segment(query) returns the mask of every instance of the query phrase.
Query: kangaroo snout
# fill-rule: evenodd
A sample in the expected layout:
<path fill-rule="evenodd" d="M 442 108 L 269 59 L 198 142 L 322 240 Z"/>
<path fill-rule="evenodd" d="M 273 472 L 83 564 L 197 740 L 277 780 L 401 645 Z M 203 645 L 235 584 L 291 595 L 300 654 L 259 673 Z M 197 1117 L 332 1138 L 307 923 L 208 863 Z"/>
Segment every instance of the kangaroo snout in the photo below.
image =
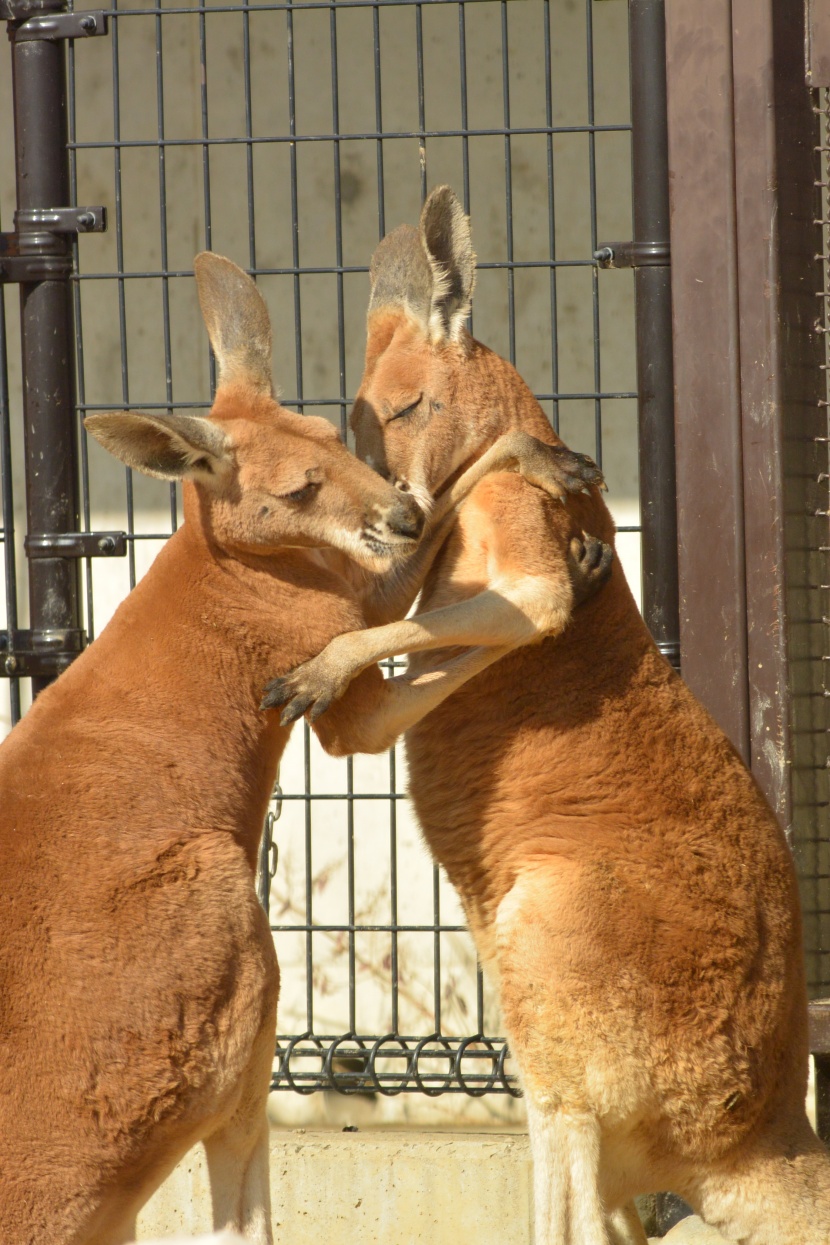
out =
<path fill-rule="evenodd" d="M 391 506 L 387 516 L 387 523 L 391 532 L 399 536 L 414 540 L 418 540 L 422 534 L 425 520 L 425 515 L 411 494 L 400 493 Z"/>

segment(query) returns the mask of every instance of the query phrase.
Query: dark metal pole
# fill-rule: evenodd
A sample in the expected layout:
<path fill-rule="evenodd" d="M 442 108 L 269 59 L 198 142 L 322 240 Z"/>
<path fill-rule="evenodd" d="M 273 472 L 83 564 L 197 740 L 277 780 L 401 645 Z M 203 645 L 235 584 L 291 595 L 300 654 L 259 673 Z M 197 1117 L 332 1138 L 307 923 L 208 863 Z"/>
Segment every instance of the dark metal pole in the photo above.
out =
<path fill-rule="evenodd" d="M 664 0 L 629 0 L 629 25 L 632 123 L 633 253 L 649 254 L 659 261 L 635 266 L 635 296 L 640 490 L 642 537 L 642 607 L 645 620 L 659 649 L 676 670 L 680 670 L 680 647 L 671 283 L 667 108 Z M 655 1196 L 656 1225 L 661 1235 L 692 1212 L 678 1196 L 666 1191 Z"/>
<path fill-rule="evenodd" d="M 2 492 L 3 549 L 6 591 L 6 621 L 10 631 L 16 630 L 18 625 L 14 506 L 12 478 L 10 407 L 6 345 L 5 300 L 3 291 L 0 287 L 0 485 Z M 20 719 L 20 692 L 18 680 L 12 679 L 10 685 L 10 709 L 12 726 Z"/>
<path fill-rule="evenodd" d="M 68 280 L 59 278 L 30 281 L 21 285 L 21 322 L 23 373 L 26 379 L 23 392 L 28 532 L 45 534 L 78 530 L 77 453 L 73 411 L 74 404 L 73 337 L 71 298 Z M 70 202 L 66 140 L 66 82 L 64 40 L 32 39 L 12 44 L 18 213 L 65 206 Z M 78 560 L 46 556 L 29 562 L 30 627 L 36 632 L 78 631 L 80 624 L 80 589 Z M 63 240 L 66 274 L 71 269 L 71 239 L 65 234 Z M 44 688 L 54 676 L 32 677 L 33 695 Z"/>
<path fill-rule="evenodd" d="M 679 670 L 680 656 L 672 338 L 671 271 L 668 263 L 670 218 L 669 213 L 668 155 L 664 0 L 629 0 L 629 28 L 631 71 L 633 208 L 633 249 L 648 250 L 663 262 L 635 266 L 636 336 L 638 389 L 640 497 L 641 501 L 643 616 L 663 655 Z"/>

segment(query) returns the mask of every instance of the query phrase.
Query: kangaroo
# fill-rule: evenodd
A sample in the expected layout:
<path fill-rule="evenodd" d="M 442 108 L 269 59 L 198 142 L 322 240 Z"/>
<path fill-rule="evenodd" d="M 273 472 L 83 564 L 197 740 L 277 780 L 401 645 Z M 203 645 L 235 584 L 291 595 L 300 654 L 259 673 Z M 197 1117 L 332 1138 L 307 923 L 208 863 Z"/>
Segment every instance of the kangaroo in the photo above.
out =
<path fill-rule="evenodd" d="M 211 415 L 92 414 L 84 421 L 89 432 L 126 464 L 152 476 L 184 482 L 184 523 L 92 646 L 36 702 L 0 748 L 0 1173 L 1 1245 L 112 1245 L 130 1239 L 134 1214 L 193 1143 L 205 1143 L 216 1227 L 239 1230 L 259 1245 L 271 1241 L 266 1103 L 274 1053 L 279 975 L 269 924 L 255 897 L 254 875 L 264 815 L 289 728 L 258 708 L 265 676 L 313 656 L 336 634 L 365 625 L 362 605 L 343 568 L 360 564 L 366 598 L 402 591 L 430 560 L 423 513 L 415 501 L 350 454 L 327 421 L 289 412 L 274 399 L 271 378 L 271 332 L 267 309 L 252 280 L 228 260 L 205 252 L 194 262 L 200 303 L 220 375 Z M 458 685 L 464 672 L 446 681 L 384 680 L 375 668 L 359 678 L 329 716 L 327 742 L 354 750 L 394 736 Z M 521 467 L 559 496 L 600 476 L 593 463 L 521 436 L 494 447 L 493 465 Z M 576 592 L 599 585 L 597 543 L 577 541 L 569 564 Z M 445 522 L 467 487 L 461 479 L 446 504 Z M 480 479 L 483 459 L 467 478 Z"/>
<path fill-rule="evenodd" d="M 750 774 L 717 726 L 655 649 L 616 560 L 604 590 L 581 606 L 579 624 L 549 636 L 545 606 L 526 606 L 575 533 L 585 528 L 612 545 L 614 525 L 596 487 L 557 506 L 515 474 L 481 479 L 465 502 L 428 573 L 415 617 L 333 640 L 323 653 L 278 682 L 273 692 L 289 712 L 322 708 L 371 662 L 409 650 L 413 675 L 460 663 L 491 665 L 486 678 L 474 678 L 405 735 L 412 797 L 426 840 L 460 894 L 482 964 L 497 983 L 504 1024 L 525 1093 L 535 1173 L 536 1245 L 599 1245 L 644 1238 L 628 1202 L 635 1194 L 672 1189 L 729 1239 L 749 1245 L 826 1245 L 830 1238 L 830 1158 L 806 1120 L 807 1014 L 797 882 L 786 839 Z M 465 331 L 476 270 L 468 220 L 451 189 L 434 190 L 424 206 L 419 231 L 404 225 L 385 237 L 373 257 L 365 371 L 351 417 L 358 455 L 421 500 L 440 499 L 454 477 L 512 429 L 559 444 L 541 408 L 515 370 Z"/>

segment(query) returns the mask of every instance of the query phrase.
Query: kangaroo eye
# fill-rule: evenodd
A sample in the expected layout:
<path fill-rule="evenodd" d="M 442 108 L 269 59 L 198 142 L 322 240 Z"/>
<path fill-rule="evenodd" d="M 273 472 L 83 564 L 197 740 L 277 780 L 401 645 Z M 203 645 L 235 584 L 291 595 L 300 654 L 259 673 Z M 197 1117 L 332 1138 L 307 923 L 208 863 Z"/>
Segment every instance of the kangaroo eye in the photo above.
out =
<path fill-rule="evenodd" d="M 282 500 L 289 500 L 295 502 L 302 502 L 308 500 L 315 492 L 320 485 L 316 482 L 309 482 L 300 488 L 282 496 Z"/>
<path fill-rule="evenodd" d="M 404 418 L 412 414 L 417 409 L 421 402 L 423 395 L 421 394 L 415 401 L 408 406 L 394 414 L 389 421 L 390 423 L 396 420 Z"/>

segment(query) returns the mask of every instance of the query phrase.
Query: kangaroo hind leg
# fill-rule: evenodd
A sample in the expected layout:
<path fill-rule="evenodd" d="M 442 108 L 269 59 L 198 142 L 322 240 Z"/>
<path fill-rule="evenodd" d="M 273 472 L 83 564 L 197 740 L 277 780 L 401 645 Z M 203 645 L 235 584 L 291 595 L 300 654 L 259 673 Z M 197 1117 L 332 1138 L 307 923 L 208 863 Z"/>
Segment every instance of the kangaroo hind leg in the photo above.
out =
<path fill-rule="evenodd" d="M 600 1139 L 598 1122 L 589 1115 L 568 1114 L 559 1110 L 547 1110 L 527 1100 L 529 1130 L 534 1168 L 534 1197 L 535 1245 L 617 1245 L 617 1239 L 610 1235 L 598 1188 Z"/>

